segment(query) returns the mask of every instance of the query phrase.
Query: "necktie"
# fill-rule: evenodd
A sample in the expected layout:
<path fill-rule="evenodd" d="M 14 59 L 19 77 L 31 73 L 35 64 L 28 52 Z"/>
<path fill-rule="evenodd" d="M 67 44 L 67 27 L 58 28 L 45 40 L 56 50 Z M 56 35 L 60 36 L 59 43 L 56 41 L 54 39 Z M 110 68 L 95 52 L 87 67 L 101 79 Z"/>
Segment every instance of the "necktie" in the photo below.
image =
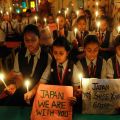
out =
<path fill-rule="evenodd" d="M 91 69 L 90 67 L 91 71 L 91 76 L 94 76 L 94 71 L 93 66 L 93 62 L 91 60 Z"/>
<path fill-rule="evenodd" d="M 81 40 L 82 42 L 82 38 L 83 32 L 81 32 Z"/>
<path fill-rule="evenodd" d="M 101 41 L 103 38 L 104 32 L 103 34 L 102 32 Z"/>
<path fill-rule="evenodd" d="M 63 67 L 62 64 L 59 64 L 58 68 L 59 66 L 59 73 L 61 81 L 62 81 L 62 71 Z"/>
<path fill-rule="evenodd" d="M 32 72 L 34 61 L 34 59 L 35 55 L 31 54 L 30 53 L 31 57 L 29 63 L 29 67 L 30 75 Z"/>
<path fill-rule="evenodd" d="M 19 30 L 21 34 L 21 24 L 19 24 Z"/>
<path fill-rule="evenodd" d="M 6 33 L 8 33 L 8 23 L 6 23 Z"/>

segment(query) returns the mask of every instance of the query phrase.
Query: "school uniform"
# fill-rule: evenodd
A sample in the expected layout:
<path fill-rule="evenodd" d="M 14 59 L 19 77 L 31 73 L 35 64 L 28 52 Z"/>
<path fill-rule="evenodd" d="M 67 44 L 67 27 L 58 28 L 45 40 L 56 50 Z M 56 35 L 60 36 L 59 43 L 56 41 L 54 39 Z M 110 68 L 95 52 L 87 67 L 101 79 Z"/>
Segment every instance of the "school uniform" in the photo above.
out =
<path fill-rule="evenodd" d="M 106 68 L 107 71 L 106 76 L 114 79 L 120 78 L 120 58 L 116 53 L 116 55 L 108 59 L 107 64 L 107 68 L 106 66 L 107 70 Z"/>
<path fill-rule="evenodd" d="M 77 19 L 70 19 L 70 23 L 69 21 L 71 27 L 75 24 L 76 20 Z"/>
<path fill-rule="evenodd" d="M 51 64 L 51 67 L 50 78 L 48 82 L 49 84 L 56 85 L 72 86 L 79 86 L 80 84 L 79 78 L 78 75 L 78 71 L 76 65 L 73 64 L 75 63 L 71 62 L 73 61 L 67 60 L 62 64 L 59 63 L 54 60 L 53 60 Z"/>
<path fill-rule="evenodd" d="M 100 57 L 98 56 L 92 61 L 89 60 L 87 56 L 84 57 L 77 62 L 76 65 L 80 73 L 82 73 L 84 79 L 85 78 L 98 78 L 105 79 L 106 77 L 106 61 Z"/>
<path fill-rule="evenodd" d="M 32 54 L 29 50 L 25 48 L 21 49 L 19 53 L 18 52 L 15 58 L 14 69 L 14 75 L 21 75 L 23 76 L 23 80 L 24 80 L 28 79 L 30 83 L 29 91 L 30 90 L 32 90 L 35 86 L 36 85 L 37 85 L 39 81 L 41 81 L 45 83 L 47 82 L 45 80 L 43 74 L 46 69 L 51 68 L 49 67 L 51 63 L 51 56 L 42 49 L 41 48 L 40 46 L 38 50 L 36 53 Z M 15 93 L 11 98 L 9 103 L 7 104 L 10 105 L 16 105 L 20 106 L 22 105 L 26 106 L 27 105 L 24 100 L 24 94 L 26 93 L 26 89 L 24 85 L 24 83 Z M 30 101 L 32 101 L 31 104 L 32 105 L 34 98 Z"/>
<path fill-rule="evenodd" d="M 112 34 L 111 35 L 110 31 L 105 31 L 103 32 L 101 31 L 99 32 L 100 36 L 99 40 L 101 41 L 101 48 L 106 48 L 113 47 L 113 43 Z M 102 51 L 100 50 L 98 55 L 102 57 L 106 60 L 110 58 L 112 56 L 113 56 L 114 53 L 110 51 Z"/>
<path fill-rule="evenodd" d="M 34 24 L 35 20 L 31 17 L 26 17 L 24 20 L 25 25 Z"/>
<path fill-rule="evenodd" d="M 91 30 L 91 19 L 90 18 L 86 18 L 86 29 L 84 30 L 89 31 Z"/>

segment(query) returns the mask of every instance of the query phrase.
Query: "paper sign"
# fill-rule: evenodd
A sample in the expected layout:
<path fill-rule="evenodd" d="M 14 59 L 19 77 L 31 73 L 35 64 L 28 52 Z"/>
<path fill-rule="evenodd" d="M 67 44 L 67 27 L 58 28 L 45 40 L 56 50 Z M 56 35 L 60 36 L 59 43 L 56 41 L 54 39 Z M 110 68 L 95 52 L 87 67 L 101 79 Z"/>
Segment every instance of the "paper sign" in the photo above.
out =
<path fill-rule="evenodd" d="M 98 79 L 92 78 L 94 79 L 82 79 L 82 85 L 83 89 L 82 98 L 82 113 L 85 114 L 117 114 L 117 110 L 114 108 L 118 105 L 120 105 L 120 80 L 116 79 Z"/>
<path fill-rule="evenodd" d="M 31 114 L 31 120 L 72 120 L 72 105 L 71 107 L 68 101 L 68 98 L 71 97 L 73 97 L 73 88 L 70 86 L 63 86 L 47 85 L 40 85 L 37 91 L 33 105 L 32 111 Z"/>
<path fill-rule="evenodd" d="M 40 43 L 41 45 L 50 46 L 53 44 L 53 38 L 50 31 L 49 27 L 48 26 L 44 28 L 43 27 L 40 31 L 41 37 Z"/>
<path fill-rule="evenodd" d="M 57 24 L 55 23 L 51 24 L 48 24 L 49 28 L 51 32 L 55 30 L 57 30 Z"/>

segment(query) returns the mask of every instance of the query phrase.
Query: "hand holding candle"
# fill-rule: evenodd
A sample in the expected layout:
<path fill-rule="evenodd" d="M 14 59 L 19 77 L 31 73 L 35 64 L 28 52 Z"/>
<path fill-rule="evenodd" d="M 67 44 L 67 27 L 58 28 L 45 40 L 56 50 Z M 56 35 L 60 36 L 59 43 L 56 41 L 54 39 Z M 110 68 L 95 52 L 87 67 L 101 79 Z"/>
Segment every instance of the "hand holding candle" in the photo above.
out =
<path fill-rule="evenodd" d="M 0 78 L 6 88 L 8 89 L 8 88 L 6 84 L 3 79 L 4 78 L 2 74 L 1 73 Z"/>

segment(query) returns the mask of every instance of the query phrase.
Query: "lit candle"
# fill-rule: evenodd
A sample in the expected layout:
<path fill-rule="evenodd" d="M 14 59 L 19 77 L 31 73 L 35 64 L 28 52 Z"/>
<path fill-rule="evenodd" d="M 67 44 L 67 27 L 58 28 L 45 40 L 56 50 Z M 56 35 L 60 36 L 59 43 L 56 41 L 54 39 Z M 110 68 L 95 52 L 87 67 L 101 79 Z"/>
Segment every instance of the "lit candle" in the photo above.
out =
<path fill-rule="evenodd" d="M 76 39 L 77 28 L 75 28 L 75 37 Z"/>
<path fill-rule="evenodd" d="M 6 12 L 8 16 L 9 19 L 9 12 Z"/>
<path fill-rule="evenodd" d="M 96 19 L 97 21 L 98 12 L 97 10 L 96 13 Z"/>
<path fill-rule="evenodd" d="M 97 23 L 98 27 L 98 33 L 99 31 L 100 22 Z"/>
<path fill-rule="evenodd" d="M 3 79 L 3 75 L 1 73 L 0 78 L 6 88 L 8 89 L 7 85 L 6 84 Z"/>
<path fill-rule="evenodd" d="M 1 9 L 1 14 L 2 15 L 3 15 L 2 12 L 3 13 Z"/>
<path fill-rule="evenodd" d="M 120 25 L 118 28 L 118 34 L 120 34 Z"/>
<path fill-rule="evenodd" d="M 10 8 L 10 13 L 11 11 L 11 6 Z"/>
<path fill-rule="evenodd" d="M 59 31 L 59 19 L 57 18 L 58 29 Z"/>
<path fill-rule="evenodd" d="M 29 81 L 26 81 L 27 90 L 28 98 L 29 100 Z"/>
<path fill-rule="evenodd" d="M 75 12 L 77 13 L 77 17 L 78 17 L 79 11 Z"/>
<path fill-rule="evenodd" d="M 46 18 L 44 18 L 45 24 L 46 22 Z"/>
<path fill-rule="evenodd" d="M 67 12 L 69 9 L 70 8 L 67 8 Z"/>
<path fill-rule="evenodd" d="M 79 74 L 80 82 L 80 88 L 82 88 L 82 74 Z"/>
<path fill-rule="evenodd" d="M 65 11 L 65 19 L 66 17 L 67 11 Z"/>
<path fill-rule="evenodd" d="M 98 10 L 98 2 L 96 2 L 97 8 Z"/>
<path fill-rule="evenodd" d="M 61 13 L 61 11 L 58 12 Z"/>
<path fill-rule="evenodd" d="M 37 26 L 37 16 L 35 16 L 36 24 Z"/>

